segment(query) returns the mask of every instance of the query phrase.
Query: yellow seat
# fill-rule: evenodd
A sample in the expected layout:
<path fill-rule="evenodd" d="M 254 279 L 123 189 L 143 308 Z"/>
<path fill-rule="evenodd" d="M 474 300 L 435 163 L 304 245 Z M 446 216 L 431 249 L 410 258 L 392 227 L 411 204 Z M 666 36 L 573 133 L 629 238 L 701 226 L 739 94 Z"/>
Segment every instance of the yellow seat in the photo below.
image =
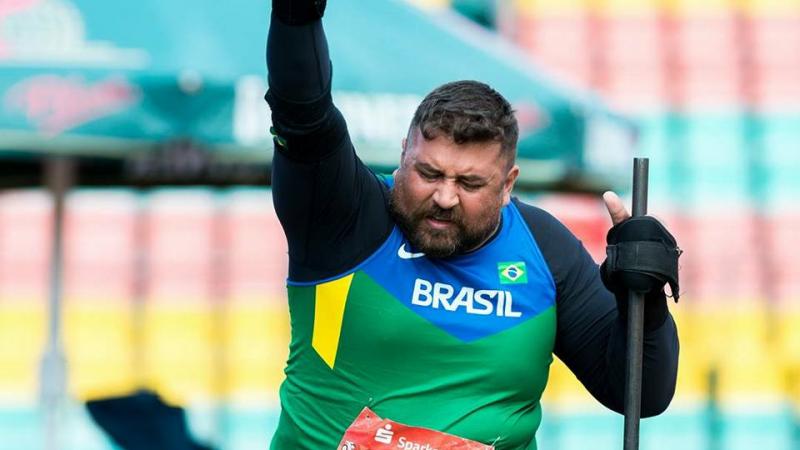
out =
<path fill-rule="evenodd" d="M 217 387 L 215 383 L 217 374 L 215 368 L 217 351 L 213 310 L 207 305 L 194 304 L 170 305 L 156 303 L 152 306 L 147 308 L 144 315 L 144 333 L 145 339 L 143 377 L 145 385 L 158 391 L 167 401 L 178 404 L 184 404 L 190 398 L 213 398 Z"/>
<path fill-rule="evenodd" d="M 230 394 L 245 398 L 257 395 L 275 396 L 284 377 L 283 370 L 287 359 L 290 334 L 290 328 L 286 303 L 270 302 L 266 304 L 242 304 L 231 307 L 228 321 L 227 334 L 228 349 L 227 354 L 229 369 Z"/>
<path fill-rule="evenodd" d="M 12 299 L 4 298 L 0 301 L 0 368 L 0 392 L 7 396 L 12 394 L 16 400 L 35 403 L 38 395 L 39 369 L 46 338 L 46 317 L 44 304 L 33 299 Z"/>
<path fill-rule="evenodd" d="M 133 391 L 138 387 L 135 378 L 133 349 L 131 312 L 129 306 L 121 302 L 84 301 L 77 299 L 67 299 L 64 303 L 64 342 L 67 361 L 69 389 L 71 394 L 82 400 L 93 398 L 121 395 Z"/>
<path fill-rule="evenodd" d="M 781 354 L 786 364 L 796 367 L 800 367 L 800 309 L 789 310 L 781 311 L 778 321 L 778 332 L 777 332 Z"/>
<path fill-rule="evenodd" d="M 753 352 L 755 353 L 740 354 L 721 363 L 719 374 L 719 393 L 722 403 L 737 404 L 753 401 L 762 401 L 766 403 L 778 403 L 785 397 L 785 375 L 784 367 L 774 356 L 764 352 Z"/>
<path fill-rule="evenodd" d="M 542 398 L 543 403 L 550 405 L 556 405 L 561 408 L 579 408 L 589 405 L 597 404 L 596 402 L 563 362 L 554 357 L 554 361 L 551 365 L 548 383 Z"/>

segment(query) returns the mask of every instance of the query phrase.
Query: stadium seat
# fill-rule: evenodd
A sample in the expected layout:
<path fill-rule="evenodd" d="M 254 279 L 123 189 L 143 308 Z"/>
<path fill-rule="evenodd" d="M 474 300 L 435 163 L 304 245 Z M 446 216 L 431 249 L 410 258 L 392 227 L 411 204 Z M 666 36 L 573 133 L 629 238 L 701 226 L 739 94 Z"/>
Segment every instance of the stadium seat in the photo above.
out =
<path fill-rule="evenodd" d="M 787 368 L 800 369 L 800 308 L 795 301 L 792 305 L 782 305 L 782 309 L 779 312 L 779 330 L 778 334 L 780 354 Z"/>
<path fill-rule="evenodd" d="M 720 369 L 720 396 L 723 404 L 733 407 L 751 402 L 757 404 L 774 404 L 780 402 L 785 394 L 785 375 L 784 368 L 780 361 L 768 354 L 765 347 L 751 352 L 741 353 L 736 357 L 723 360 Z"/>
<path fill-rule="evenodd" d="M 38 401 L 40 389 L 38 377 L 43 349 L 45 348 L 47 323 L 44 302 L 37 298 L 35 302 L 23 302 L 4 299 L 0 302 L 0 368 L 0 390 L 9 403 L 34 404 Z"/>
<path fill-rule="evenodd" d="M 195 305 L 160 305 L 145 309 L 144 320 L 144 385 L 160 393 L 170 402 L 176 404 L 184 404 L 191 399 L 210 400 L 216 396 L 220 387 L 218 383 L 218 343 L 225 341 L 221 339 L 218 318 L 207 305 L 194 304 Z"/>
<path fill-rule="evenodd" d="M 754 63 L 765 68 L 797 68 L 800 64 L 800 53 L 796 51 L 800 46 L 800 10 L 793 15 L 783 16 L 757 16 L 752 18 L 754 43 L 755 47 Z"/>
<path fill-rule="evenodd" d="M 664 104 L 666 94 L 665 87 L 666 79 L 660 69 L 653 67 L 629 67 L 617 68 L 610 71 L 607 84 L 603 92 L 610 103 L 624 111 L 631 113 L 640 113 L 660 108 Z"/>
<path fill-rule="evenodd" d="M 88 190 L 71 195 L 67 204 L 65 234 L 65 294 L 68 301 L 73 303 L 98 302 L 106 306 L 118 302 L 122 305 L 130 299 L 134 283 L 135 272 L 134 268 L 139 255 L 136 250 L 135 223 L 137 211 L 137 199 L 132 192 Z"/>
<path fill-rule="evenodd" d="M 288 273 L 286 240 L 273 208 L 269 191 L 259 190 L 241 190 L 228 196 L 227 219 L 229 245 L 230 281 L 229 289 L 231 298 L 237 302 L 245 298 L 261 303 L 265 300 L 262 296 L 267 292 L 271 298 L 281 298 L 280 305 L 284 304 L 286 280 Z"/>
<path fill-rule="evenodd" d="M 663 63 L 663 45 L 660 25 L 657 16 L 624 16 L 611 16 L 604 18 L 604 27 L 605 31 L 607 62 L 611 70 L 631 68 L 640 68 L 659 69 Z"/>
<path fill-rule="evenodd" d="M 42 191 L 16 191 L 18 192 L 0 194 L 0 298 L 3 302 L 18 301 L 37 303 L 45 303 L 47 288 L 43 281 L 47 279 L 51 248 L 51 198 Z"/>
<path fill-rule="evenodd" d="M 564 363 L 554 357 L 553 363 L 551 364 L 548 382 L 542 400 L 544 404 L 557 404 L 560 408 L 571 409 L 580 409 L 595 406 L 595 401 L 588 392 Z"/>
<path fill-rule="evenodd" d="M 195 303 L 200 299 L 208 299 L 211 293 L 212 249 L 215 248 L 213 224 L 214 216 L 214 201 L 210 192 L 199 190 L 184 192 L 177 190 L 165 190 L 154 193 L 148 200 L 150 235 L 148 269 L 150 280 L 147 294 L 156 304 L 167 303 Z M 217 251 L 227 250 L 223 248 Z"/>
<path fill-rule="evenodd" d="M 50 222 L 51 200 L 43 191 L 17 191 L 0 193 L 0 368 L 0 391 L 12 401 L 35 404 L 39 395 L 38 377 L 40 361 L 47 337 L 46 309 L 48 292 L 49 262 L 51 239 Z"/>
<path fill-rule="evenodd" d="M 796 82 L 800 77 L 800 68 L 793 67 L 791 68 L 768 70 L 762 70 L 760 74 L 756 88 L 757 92 L 757 96 L 760 102 L 760 108 L 768 110 L 785 110 L 797 105 L 800 100 L 800 85 Z"/>
<path fill-rule="evenodd" d="M 680 55 L 684 66 L 690 70 L 695 67 L 722 68 L 730 68 L 736 66 L 738 51 L 734 18 L 733 14 L 723 12 L 719 14 L 699 15 L 686 15 L 681 18 L 678 37 L 681 47 Z"/>
<path fill-rule="evenodd" d="M 611 226 L 611 222 L 600 196 L 574 195 L 563 194 L 540 196 L 533 203 L 557 217 L 568 229 L 580 239 L 589 252 L 597 262 L 602 262 L 605 258 L 605 237 L 608 230 Z"/>
<path fill-rule="evenodd" d="M 711 365 L 719 370 L 719 386 L 721 399 L 725 403 L 739 403 L 750 400 L 773 401 L 780 398 L 784 389 L 783 380 L 783 361 L 776 357 L 770 349 L 767 338 L 770 321 L 764 308 L 753 302 L 740 305 L 731 304 L 722 309 L 708 309 L 699 313 L 698 318 L 703 324 L 699 330 L 702 337 L 693 344 L 705 351 L 705 358 Z"/>
<path fill-rule="evenodd" d="M 277 390 L 284 377 L 283 371 L 288 354 L 290 331 L 287 306 L 274 301 L 266 301 L 259 304 L 235 304 L 230 308 L 226 318 L 225 354 L 226 376 L 225 394 L 244 403 L 252 404 L 257 401 L 275 403 L 277 394 Z"/>
<path fill-rule="evenodd" d="M 787 305 L 796 305 L 800 300 L 800 261 L 797 257 L 795 246 L 786 244 L 790 242 L 797 242 L 797 231 L 800 227 L 800 214 L 775 213 L 769 222 L 770 226 L 765 232 L 769 234 L 769 244 L 773 265 L 776 294 L 780 303 Z"/>
<path fill-rule="evenodd" d="M 70 384 L 70 392 L 79 399 L 101 398 L 112 395 L 121 395 L 135 390 L 142 379 L 137 377 L 143 374 L 135 367 L 135 350 L 133 339 L 133 324 L 130 306 L 118 299 L 113 299 L 108 305 L 86 302 L 68 302 L 64 308 L 64 341 L 69 373 L 67 378 Z"/>
<path fill-rule="evenodd" d="M 695 312 L 697 307 L 690 295 L 688 299 L 682 299 L 682 302 L 671 307 L 671 311 L 677 326 L 681 344 L 678 377 L 676 391 L 676 398 L 678 402 L 693 404 L 700 402 L 706 397 L 708 389 L 708 372 L 710 368 L 706 350 L 697 345 L 698 340 L 704 338 L 700 330 L 703 325 Z"/>
<path fill-rule="evenodd" d="M 587 23 L 584 17 L 571 15 L 563 16 L 539 15 L 535 16 L 524 16 L 519 19 L 518 33 L 520 45 L 527 49 L 537 62 L 551 72 L 573 82 L 587 83 L 589 77 L 591 64 L 587 42 L 589 42 Z"/>

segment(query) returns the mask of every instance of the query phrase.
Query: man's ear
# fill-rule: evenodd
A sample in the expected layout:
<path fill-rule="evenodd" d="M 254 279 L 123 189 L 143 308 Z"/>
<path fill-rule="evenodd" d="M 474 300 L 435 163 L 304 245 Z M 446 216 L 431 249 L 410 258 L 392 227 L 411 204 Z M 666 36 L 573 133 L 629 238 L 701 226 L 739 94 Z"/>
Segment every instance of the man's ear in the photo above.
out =
<path fill-rule="evenodd" d="M 407 149 L 408 141 L 406 137 L 405 137 L 401 139 L 401 149 L 402 149 L 401 153 L 400 164 L 398 164 L 402 167 L 405 158 L 407 153 Z"/>
<path fill-rule="evenodd" d="M 503 189 L 503 204 L 504 206 L 510 203 L 511 197 L 511 193 L 513 190 L 514 185 L 519 175 L 519 165 L 514 165 L 509 171 L 504 182 Z"/>

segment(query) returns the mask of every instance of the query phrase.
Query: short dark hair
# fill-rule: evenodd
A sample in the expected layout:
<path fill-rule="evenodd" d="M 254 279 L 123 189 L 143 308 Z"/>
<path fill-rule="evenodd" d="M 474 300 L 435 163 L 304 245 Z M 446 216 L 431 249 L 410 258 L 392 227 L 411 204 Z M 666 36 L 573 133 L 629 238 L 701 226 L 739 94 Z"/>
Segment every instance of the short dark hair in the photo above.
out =
<path fill-rule="evenodd" d="M 409 129 L 409 136 L 413 140 L 414 131 L 418 128 L 425 139 L 429 140 L 441 136 L 449 137 L 457 144 L 478 143 L 494 141 L 501 143 L 501 153 L 508 156 L 511 165 L 515 159 L 518 136 L 518 124 L 511 105 L 503 96 L 486 84 L 477 81 L 465 80 L 447 83 L 436 88 L 425 97 L 416 110 Z"/>

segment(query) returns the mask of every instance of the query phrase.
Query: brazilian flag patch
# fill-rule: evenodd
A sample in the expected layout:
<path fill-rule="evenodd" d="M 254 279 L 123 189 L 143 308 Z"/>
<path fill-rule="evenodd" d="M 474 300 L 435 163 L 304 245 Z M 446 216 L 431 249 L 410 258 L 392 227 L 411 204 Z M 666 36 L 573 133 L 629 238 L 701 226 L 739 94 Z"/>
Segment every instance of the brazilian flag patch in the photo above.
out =
<path fill-rule="evenodd" d="M 528 282 L 527 272 L 525 262 L 521 261 L 515 262 L 502 262 L 498 263 L 498 275 L 500 284 L 524 284 Z"/>

